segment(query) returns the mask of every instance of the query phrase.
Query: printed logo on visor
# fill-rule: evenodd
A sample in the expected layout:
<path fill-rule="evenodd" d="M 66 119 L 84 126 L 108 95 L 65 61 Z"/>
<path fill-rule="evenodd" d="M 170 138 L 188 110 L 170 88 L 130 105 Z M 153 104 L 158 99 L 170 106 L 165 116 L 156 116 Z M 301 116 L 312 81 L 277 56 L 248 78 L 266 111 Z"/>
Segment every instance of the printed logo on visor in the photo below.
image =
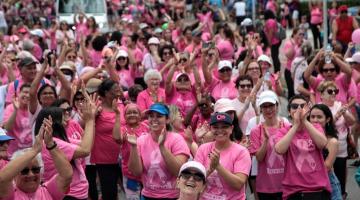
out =
<path fill-rule="evenodd" d="M 216 116 L 217 120 L 223 120 L 227 117 L 224 115 L 218 115 Z"/>

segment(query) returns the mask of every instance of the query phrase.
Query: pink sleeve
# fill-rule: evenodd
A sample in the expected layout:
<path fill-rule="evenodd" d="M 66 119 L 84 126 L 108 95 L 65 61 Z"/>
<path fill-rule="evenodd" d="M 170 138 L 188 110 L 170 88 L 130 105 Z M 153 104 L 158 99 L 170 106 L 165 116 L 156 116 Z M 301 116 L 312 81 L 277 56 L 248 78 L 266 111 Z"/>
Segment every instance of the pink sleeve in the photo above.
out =
<path fill-rule="evenodd" d="M 15 93 L 14 88 L 15 90 L 14 86 L 14 82 L 12 82 L 8 84 L 7 94 L 6 97 L 6 101 L 4 101 L 8 104 L 12 102 L 12 98 L 13 98 Z"/>
<path fill-rule="evenodd" d="M 58 145 L 58 147 L 64 154 L 68 161 L 72 160 L 73 158 L 73 156 L 77 147 L 78 146 L 61 140 L 60 139 L 54 138 L 54 139 Z"/>
<path fill-rule="evenodd" d="M 14 104 L 10 104 L 7 106 L 6 107 L 4 111 L 3 121 L 2 124 L 5 124 L 10 117 L 14 110 L 13 105 Z"/>
<path fill-rule="evenodd" d="M 317 91 L 317 88 L 320 83 L 323 79 L 321 76 L 322 75 L 318 75 L 315 79 L 315 82 L 311 85 L 309 86 L 315 91 Z"/>
<path fill-rule="evenodd" d="M 63 199 L 65 195 L 65 193 L 59 190 L 59 185 L 58 187 L 57 182 L 56 180 L 58 176 L 58 174 L 54 176 L 48 181 L 44 184 L 48 192 L 49 192 L 53 199 Z"/>
<path fill-rule="evenodd" d="M 144 97 L 144 92 L 146 91 L 142 91 L 137 97 L 137 101 L 136 101 L 138 106 L 141 111 L 144 111 L 146 108 L 146 99 Z"/>
<path fill-rule="evenodd" d="M 184 155 L 188 157 L 190 156 L 190 151 L 185 141 L 181 135 L 174 133 L 170 133 L 173 134 L 172 144 L 170 148 L 172 149 L 170 149 L 172 153 L 172 154 L 176 156 L 177 155 Z"/>
<path fill-rule="evenodd" d="M 284 127 L 283 127 L 279 129 L 275 136 L 275 144 L 279 142 L 281 139 L 281 138 L 285 136 L 289 130 L 290 130 L 291 126 L 286 127 L 288 126 Z"/>
<path fill-rule="evenodd" d="M 261 138 L 262 127 L 263 126 L 259 125 L 257 126 L 251 130 L 250 135 L 250 145 L 248 149 L 251 154 L 255 154 L 258 150 L 260 147 L 262 143 L 262 136 Z"/>
<path fill-rule="evenodd" d="M 199 162 L 203 164 L 204 165 L 205 165 L 207 157 L 203 154 L 207 153 L 204 151 L 207 149 L 203 148 L 206 146 L 200 146 L 197 152 L 196 153 L 194 160 Z"/>
<path fill-rule="evenodd" d="M 251 165 L 251 158 L 249 152 L 244 148 L 240 153 L 240 154 L 236 159 L 234 165 L 234 173 L 240 173 L 244 174 L 248 176 L 250 171 Z"/>

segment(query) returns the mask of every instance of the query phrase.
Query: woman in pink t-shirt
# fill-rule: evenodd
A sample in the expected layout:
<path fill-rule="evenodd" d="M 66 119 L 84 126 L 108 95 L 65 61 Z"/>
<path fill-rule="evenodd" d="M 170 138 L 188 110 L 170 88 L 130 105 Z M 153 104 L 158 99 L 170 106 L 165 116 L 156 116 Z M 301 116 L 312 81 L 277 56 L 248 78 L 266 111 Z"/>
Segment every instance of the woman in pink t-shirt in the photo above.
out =
<path fill-rule="evenodd" d="M 258 164 L 258 173 L 256 177 L 256 191 L 260 200 L 275 199 L 282 199 L 282 187 L 281 183 L 283 178 L 285 165 L 283 156 L 276 153 L 274 148 L 275 144 L 275 139 L 277 131 L 281 128 L 290 126 L 291 125 L 279 119 L 278 115 L 279 105 L 279 101 L 277 95 L 271 91 L 266 91 L 261 93 L 259 99 L 259 107 L 265 121 L 255 127 L 251 130 L 249 152 L 256 157 Z"/>
<path fill-rule="evenodd" d="M 123 104 L 118 102 L 122 92 L 120 87 L 115 81 L 108 79 L 104 79 L 98 88 L 98 93 L 101 99 L 101 111 L 98 112 L 96 119 L 95 134 L 94 145 L 92 149 L 91 154 L 90 162 L 95 164 L 99 177 L 101 187 L 101 191 L 103 199 L 117 199 L 118 190 L 117 185 L 121 170 L 118 162 L 119 162 L 120 147 L 113 138 L 113 130 L 116 118 L 116 114 L 113 108 L 113 104 L 117 104 L 118 109 L 122 112 L 123 110 Z M 120 116 L 121 123 L 123 123 L 123 116 Z"/>
<path fill-rule="evenodd" d="M 313 2 L 310 0 L 308 2 L 308 4 L 311 16 L 310 19 L 310 26 L 313 36 L 314 44 L 314 48 L 317 49 L 322 47 L 322 43 L 320 31 L 321 26 L 323 21 L 322 6 L 322 1 Z"/>
<path fill-rule="evenodd" d="M 119 50 L 117 56 L 116 54 L 116 59 L 115 68 L 119 77 L 120 81 L 120 85 L 123 87 L 128 88 L 134 85 L 135 70 L 136 69 L 131 66 L 129 56 L 126 50 Z"/>
<path fill-rule="evenodd" d="M 251 163 L 250 155 L 247 149 L 244 147 L 231 141 L 230 137 L 233 128 L 231 116 L 225 113 L 214 113 L 211 117 L 210 123 L 211 129 L 215 137 L 215 141 L 203 144 L 199 148 L 195 158 L 195 160 L 203 164 L 207 169 L 207 186 L 201 198 L 205 200 L 212 199 L 222 199 L 245 200 L 245 185 L 250 171 Z"/>
<path fill-rule="evenodd" d="M 321 95 L 317 88 L 321 82 L 326 81 L 334 81 L 339 89 L 339 93 L 336 97 L 336 100 L 340 101 L 344 104 L 353 105 L 356 100 L 356 86 L 354 80 L 352 80 L 352 70 L 348 63 L 344 62 L 342 56 L 337 54 L 331 53 L 327 53 L 323 50 L 320 50 L 316 55 L 304 72 L 304 78 L 310 86 L 310 87 L 315 93 L 315 99 L 316 103 L 320 102 L 320 97 Z M 312 72 L 317 69 L 319 73 L 316 77 L 312 76 Z M 325 60 L 326 55 L 331 59 L 331 62 L 327 63 L 326 64 Z"/>
<path fill-rule="evenodd" d="M 130 103 L 124 109 L 125 126 L 121 126 L 120 117 L 121 114 L 115 103 L 113 104 L 113 108 L 116 114 L 116 119 L 113 131 L 113 136 L 117 143 L 121 144 L 121 152 L 122 160 L 121 158 L 122 163 L 121 164 L 122 168 L 123 180 L 123 185 L 125 193 L 127 199 L 140 199 L 141 185 L 141 177 L 133 175 L 129 169 L 128 166 L 130 154 L 130 145 L 126 139 L 128 135 L 135 135 L 137 138 L 143 135 L 148 133 L 148 127 L 145 123 L 141 122 L 141 112 L 136 104 Z"/>
<path fill-rule="evenodd" d="M 234 58 L 235 51 L 233 46 L 234 42 L 234 37 L 233 32 L 228 25 L 225 25 L 222 30 L 222 32 L 224 36 L 225 37 L 221 39 L 217 42 L 216 47 L 218 49 L 221 61 L 222 60 L 228 60 L 232 61 Z"/>
<path fill-rule="evenodd" d="M 142 199 L 152 199 L 157 198 L 176 199 L 179 195 L 178 191 L 175 187 L 176 183 L 176 179 L 178 175 L 180 167 L 186 162 L 189 157 L 190 153 L 185 141 L 181 135 L 166 131 L 166 127 L 169 115 L 169 110 L 166 105 L 159 103 L 154 103 L 147 112 L 150 129 L 148 133 L 136 139 L 136 135 L 128 135 L 127 137 L 128 141 L 131 145 L 129 164 L 130 171 L 136 176 L 142 176 L 143 189 L 142 192 Z"/>
<path fill-rule="evenodd" d="M 162 81 L 162 77 L 159 71 L 154 69 L 150 69 L 145 73 L 144 78 L 144 80 L 147 85 L 148 88 L 139 93 L 137 97 L 137 102 L 136 102 L 142 112 L 147 109 L 154 103 L 161 102 L 165 102 L 166 97 L 165 96 L 165 91 L 164 89 L 160 87 L 160 82 Z"/>
<path fill-rule="evenodd" d="M 282 41 L 278 36 L 279 28 L 278 21 L 277 23 L 276 19 L 270 19 L 272 18 L 265 20 L 264 33 L 265 35 L 269 46 L 271 47 L 271 55 L 274 65 L 274 72 L 280 71 L 281 64 L 279 58 L 279 49 L 281 45 Z"/>
<path fill-rule="evenodd" d="M 32 130 L 29 119 L 28 105 L 29 103 L 29 96 L 30 84 L 23 84 L 20 88 L 20 92 L 17 97 L 13 99 L 13 103 L 8 105 L 5 109 L 3 121 L 4 127 L 7 131 L 8 135 L 16 139 L 10 143 L 8 151 L 9 155 L 11 155 L 17 150 L 26 148 L 31 147 L 32 143 Z"/>
<path fill-rule="evenodd" d="M 343 166 L 347 166 L 347 159 L 348 155 L 347 148 L 348 147 L 347 143 L 347 139 L 349 132 L 348 128 L 355 124 L 356 121 L 355 118 L 351 112 L 349 112 L 349 104 L 343 104 L 339 101 L 335 100 L 339 90 L 337 88 L 335 82 L 331 81 L 324 81 L 319 85 L 317 89 L 321 94 L 321 102 L 330 108 L 331 111 L 334 118 L 334 122 L 337 130 L 338 142 L 338 149 L 336 155 L 336 159 L 334 164 L 334 168 L 335 174 L 340 181 L 342 194 L 345 195 L 346 189 L 346 180 L 347 168 Z"/>
<path fill-rule="evenodd" d="M 0 171 L 1 182 L 0 193 L 0 198 L 6 200 L 23 200 L 27 199 L 48 200 L 58 200 L 63 199 L 69 188 L 72 179 L 73 171 L 70 162 L 66 159 L 64 154 L 57 146 L 52 137 L 53 132 L 51 119 L 46 119 L 42 124 L 37 137 L 36 137 L 32 148 L 23 149 L 13 154 L 12 160 Z M 47 151 L 55 162 L 55 174 L 51 179 L 43 183 L 41 177 L 42 170 L 40 169 L 43 167 L 41 157 L 39 153 L 42 151 L 43 146 L 46 146 Z"/>
<path fill-rule="evenodd" d="M 293 125 L 288 127 L 281 128 L 278 132 L 276 138 L 275 151 L 284 156 L 285 167 L 284 172 L 284 177 L 282 182 L 283 190 L 283 199 L 287 199 L 289 200 L 301 198 L 306 199 L 310 197 L 317 196 L 314 198 L 321 200 L 329 200 L 331 188 L 326 167 L 325 166 L 322 154 L 322 149 L 327 145 L 327 139 L 321 126 L 317 124 L 314 125 L 306 119 L 309 107 L 307 99 L 301 95 L 295 95 L 290 99 L 288 108 L 290 115 L 293 120 Z"/>

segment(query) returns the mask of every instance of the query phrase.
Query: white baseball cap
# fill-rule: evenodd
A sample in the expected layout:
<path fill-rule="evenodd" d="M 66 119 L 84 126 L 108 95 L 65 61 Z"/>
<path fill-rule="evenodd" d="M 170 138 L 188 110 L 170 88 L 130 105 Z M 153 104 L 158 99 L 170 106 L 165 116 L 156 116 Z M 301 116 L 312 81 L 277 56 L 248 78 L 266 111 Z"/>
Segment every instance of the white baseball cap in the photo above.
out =
<path fill-rule="evenodd" d="M 234 107 L 233 103 L 230 99 L 226 98 L 222 98 L 218 100 L 217 100 L 214 106 L 214 112 L 223 112 L 232 111 L 236 111 L 235 107 Z"/>
<path fill-rule="evenodd" d="M 260 106 L 265 103 L 270 103 L 275 104 L 279 102 L 277 95 L 272 91 L 271 90 L 267 90 L 263 92 L 262 92 L 259 97 L 258 106 Z"/>
<path fill-rule="evenodd" d="M 271 65 L 273 65 L 271 58 L 264 54 L 263 54 L 259 56 L 257 60 L 257 62 L 260 62 L 261 61 L 269 63 Z"/>
<path fill-rule="evenodd" d="M 120 49 L 122 50 L 119 50 L 117 55 L 116 58 L 117 59 L 120 57 L 128 57 L 128 53 L 124 50 Z"/>
<path fill-rule="evenodd" d="M 251 26 L 253 24 L 251 19 L 250 18 L 246 18 L 241 22 L 241 26 Z"/>
<path fill-rule="evenodd" d="M 156 45 L 160 44 L 160 43 L 159 39 L 155 37 L 151 37 L 148 42 L 149 46 L 151 44 L 156 44 Z"/>
<path fill-rule="evenodd" d="M 218 67 L 218 71 L 226 67 L 231 68 L 232 70 L 232 65 L 231 61 L 227 60 L 221 60 L 220 62 L 219 60 Z"/>
<path fill-rule="evenodd" d="M 32 35 L 38 36 L 39 37 L 43 37 L 44 36 L 44 32 L 40 29 L 33 29 L 35 30 L 31 30 L 30 33 Z"/>
<path fill-rule="evenodd" d="M 176 80 L 182 76 L 186 76 L 190 79 L 189 75 L 186 73 L 178 73 L 175 78 L 176 81 L 178 81 Z"/>
<path fill-rule="evenodd" d="M 181 167 L 179 171 L 178 177 L 179 176 L 180 176 L 182 172 L 188 169 L 192 169 L 197 171 L 201 173 L 206 179 L 206 170 L 204 166 L 200 162 L 194 161 L 189 161 L 185 163 L 181 166 Z"/>
<path fill-rule="evenodd" d="M 360 65 L 360 52 L 355 52 L 357 53 L 353 54 L 352 58 L 351 56 L 352 62 L 359 63 Z"/>

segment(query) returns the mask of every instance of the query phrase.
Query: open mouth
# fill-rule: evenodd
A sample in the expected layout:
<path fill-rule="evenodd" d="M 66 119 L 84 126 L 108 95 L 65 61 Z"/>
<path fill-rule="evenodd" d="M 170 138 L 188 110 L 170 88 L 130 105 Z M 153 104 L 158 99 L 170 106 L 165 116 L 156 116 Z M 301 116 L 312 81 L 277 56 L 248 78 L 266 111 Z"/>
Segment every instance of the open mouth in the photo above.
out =
<path fill-rule="evenodd" d="M 185 184 L 187 186 L 185 187 L 191 188 L 195 188 L 197 186 L 193 183 L 190 182 Z"/>

